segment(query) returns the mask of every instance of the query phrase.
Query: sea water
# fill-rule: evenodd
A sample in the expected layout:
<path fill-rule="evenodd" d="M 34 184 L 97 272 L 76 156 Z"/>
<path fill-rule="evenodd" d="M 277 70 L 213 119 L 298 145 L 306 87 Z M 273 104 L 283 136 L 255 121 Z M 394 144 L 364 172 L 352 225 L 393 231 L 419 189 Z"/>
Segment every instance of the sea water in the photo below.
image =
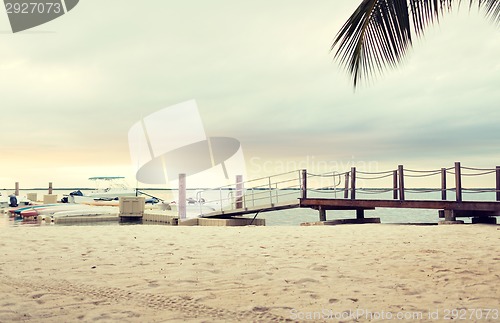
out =
<path fill-rule="evenodd" d="M 397 224 L 414 223 L 427 223 L 434 224 L 439 221 L 438 210 L 420 209 L 378 208 L 374 210 L 365 210 L 365 217 L 379 217 L 382 223 L 393 223 Z M 259 213 L 256 217 L 266 219 L 267 226 L 296 226 L 302 223 L 319 221 L 319 211 L 307 208 L 292 209 Z M 268 205 L 272 203 L 283 203 L 296 201 L 300 194 L 298 190 L 251 191 L 247 190 L 245 196 L 245 202 L 247 207 L 258 205 Z M 229 208 L 227 201 L 234 198 L 234 191 L 204 191 L 193 189 L 187 191 L 186 197 L 196 199 L 203 197 L 207 204 L 215 203 L 215 208 L 225 205 L 225 209 Z M 405 192 L 405 200 L 441 200 L 441 192 L 429 192 L 422 189 Z M 174 201 L 177 195 L 177 190 L 139 189 L 147 194 L 169 202 Z M 495 201 L 495 192 L 482 192 L 480 193 L 463 193 L 463 201 Z M 392 199 L 392 192 L 381 192 L 373 191 L 368 192 L 356 191 L 356 199 Z M 355 211 L 349 210 L 328 210 L 327 215 L 327 220 L 340 219 L 351 219 L 356 217 Z M 335 198 L 343 198 L 343 192 L 339 191 L 326 190 L 308 192 L 308 197 Z M 23 196 L 29 193 L 36 193 L 39 200 L 43 200 L 43 195 L 47 194 L 47 190 L 20 190 L 20 195 Z M 52 193 L 57 195 L 59 200 L 74 190 L 62 189 L 54 189 Z M 448 200 L 454 200 L 455 192 L 448 192 Z M 9 195 L 13 192 L 1 190 L 2 195 Z M 471 222 L 471 218 L 459 218 L 467 223 Z M 6 225 L 6 220 L 2 219 L 1 225 Z M 247 217 L 254 217 L 256 214 L 248 214 Z M 82 190 L 83 194 L 88 191 Z"/>

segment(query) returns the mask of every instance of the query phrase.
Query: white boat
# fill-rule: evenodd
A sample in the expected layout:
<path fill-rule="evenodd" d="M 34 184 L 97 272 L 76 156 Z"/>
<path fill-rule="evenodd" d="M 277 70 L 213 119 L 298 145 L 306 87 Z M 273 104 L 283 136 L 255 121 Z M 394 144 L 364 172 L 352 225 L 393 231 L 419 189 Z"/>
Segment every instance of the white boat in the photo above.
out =
<path fill-rule="evenodd" d="M 73 217 L 95 216 L 104 215 L 109 215 L 114 214 L 118 215 L 119 211 L 117 207 L 103 206 L 91 206 L 75 210 L 65 210 L 58 212 L 53 213 L 51 216 L 52 218 Z"/>
<path fill-rule="evenodd" d="M 84 194 L 79 191 L 72 192 L 67 198 L 68 203 L 85 203 L 90 204 L 101 201 L 117 201 L 119 197 L 136 196 L 136 189 L 130 188 L 126 183 L 124 177 L 91 177 L 90 180 L 95 182 L 96 189 L 88 193 Z"/>

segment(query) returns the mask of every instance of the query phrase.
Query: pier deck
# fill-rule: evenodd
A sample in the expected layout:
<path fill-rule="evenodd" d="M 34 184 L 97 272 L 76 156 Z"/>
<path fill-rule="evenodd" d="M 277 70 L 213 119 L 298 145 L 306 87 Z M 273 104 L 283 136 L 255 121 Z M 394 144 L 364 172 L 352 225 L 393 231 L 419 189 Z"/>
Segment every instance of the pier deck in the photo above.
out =
<path fill-rule="evenodd" d="M 396 170 L 372 173 L 364 172 L 356 172 L 356 168 L 352 166 L 351 171 L 343 173 L 311 174 L 304 170 L 280 174 L 246 182 L 239 181 L 234 185 L 215 189 L 220 191 L 221 199 L 216 201 L 221 205 L 230 203 L 231 207 L 200 215 L 204 218 L 229 218 L 248 214 L 252 214 L 296 208 L 308 208 L 318 210 L 320 221 L 326 221 L 326 210 L 355 210 L 357 223 L 363 223 L 365 210 L 380 208 L 430 209 L 439 210 L 439 217 L 444 218 L 446 223 L 457 222 L 456 217 L 473 217 L 473 223 L 496 223 L 496 217 L 500 215 L 500 166 L 490 169 L 483 169 L 463 167 L 457 161 L 454 167 L 444 168 L 429 171 L 407 170 L 400 164 Z M 462 176 L 483 176 L 490 175 L 495 178 L 495 187 L 490 189 L 479 188 L 473 189 L 466 189 L 462 187 Z M 422 190 L 405 188 L 405 179 L 440 176 L 439 188 Z M 371 189 L 357 188 L 357 178 L 364 180 L 378 180 L 387 178 L 391 181 L 388 189 Z M 495 193 L 496 201 L 463 201 L 463 192 L 468 193 L 488 192 Z M 441 200 L 411 199 L 405 198 L 405 193 L 418 193 L 421 192 L 440 192 Z M 355 194 L 373 194 L 378 192 L 391 193 L 393 199 L 359 199 Z M 447 187 L 447 176 L 455 178 L 455 187 Z M 222 189 L 231 191 L 227 200 L 222 199 Z M 316 195 L 334 192 L 335 197 L 323 198 Z M 325 180 L 333 181 L 330 185 L 324 185 Z M 452 201 L 447 194 L 451 192 L 454 196 Z M 365 219 L 371 223 L 376 219 Z M 258 200 L 261 205 L 254 206 Z M 249 183 L 251 187 L 244 189 Z M 269 203 L 261 203 L 265 199 Z M 463 175 L 463 170 L 468 171 Z M 285 178 L 291 174 L 291 178 Z M 318 188 L 318 182 L 322 184 Z"/>

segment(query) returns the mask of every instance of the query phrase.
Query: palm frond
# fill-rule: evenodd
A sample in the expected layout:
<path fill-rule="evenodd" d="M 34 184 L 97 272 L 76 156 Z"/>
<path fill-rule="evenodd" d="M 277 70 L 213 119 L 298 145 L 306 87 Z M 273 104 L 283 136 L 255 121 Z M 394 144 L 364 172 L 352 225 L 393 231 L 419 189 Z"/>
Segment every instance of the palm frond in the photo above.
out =
<path fill-rule="evenodd" d="M 353 77 L 354 87 L 358 84 L 361 79 L 367 79 L 376 73 L 380 73 L 388 67 L 394 67 L 398 65 L 407 52 L 412 43 L 412 30 L 418 36 L 422 34 L 426 26 L 438 20 L 443 13 L 451 10 L 456 0 L 364 0 L 342 27 L 336 36 L 331 48 L 332 51 L 338 46 L 335 57 L 344 66 Z M 476 2 L 480 8 L 484 8 L 486 15 L 496 22 L 500 21 L 500 0 L 470 0 L 470 7 Z M 410 11 L 412 16 L 411 23 L 409 15 Z"/>
<path fill-rule="evenodd" d="M 498 0 L 477 0 L 479 9 L 480 8 L 484 8 L 487 17 L 491 19 L 496 24 L 500 23 L 500 1 Z M 470 6 L 472 6 L 475 1 L 471 0 L 470 2 Z"/>

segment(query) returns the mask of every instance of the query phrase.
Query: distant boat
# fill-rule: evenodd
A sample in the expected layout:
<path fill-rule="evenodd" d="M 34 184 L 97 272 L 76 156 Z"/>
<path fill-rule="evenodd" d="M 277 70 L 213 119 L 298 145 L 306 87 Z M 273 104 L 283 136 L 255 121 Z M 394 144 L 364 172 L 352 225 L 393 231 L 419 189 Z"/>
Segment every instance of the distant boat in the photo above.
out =
<path fill-rule="evenodd" d="M 107 177 L 91 177 L 90 180 L 95 182 L 96 189 L 86 194 L 82 193 L 80 190 L 71 193 L 62 200 L 69 203 L 90 204 L 101 201 L 117 201 L 119 197 L 136 196 L 136 190 L 127 185 L 124 177 L 105 176 Z"/>

